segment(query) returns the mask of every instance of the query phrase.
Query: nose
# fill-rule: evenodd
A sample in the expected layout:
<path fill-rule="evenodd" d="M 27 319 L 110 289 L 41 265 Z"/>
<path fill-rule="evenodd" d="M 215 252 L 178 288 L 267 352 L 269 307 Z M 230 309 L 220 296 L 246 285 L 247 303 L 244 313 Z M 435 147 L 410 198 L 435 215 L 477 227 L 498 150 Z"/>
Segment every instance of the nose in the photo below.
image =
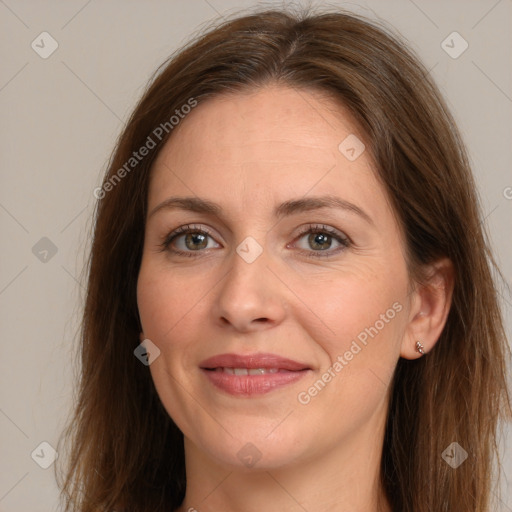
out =
<path fill-rule="evenodd" d="M 282 283 L 271 269 L 271 263 L 265 251 L 250 263 L 243 259 L 235 250 L 231 257 L 230 268 L 217 290 L 217 294 L 214 298 L 213 314 L 215 322 L 224 328 L 228 327 L 238 332 L 248 332 L 268 329 L 281 323 L 285 316 L 285 295 Z"/>

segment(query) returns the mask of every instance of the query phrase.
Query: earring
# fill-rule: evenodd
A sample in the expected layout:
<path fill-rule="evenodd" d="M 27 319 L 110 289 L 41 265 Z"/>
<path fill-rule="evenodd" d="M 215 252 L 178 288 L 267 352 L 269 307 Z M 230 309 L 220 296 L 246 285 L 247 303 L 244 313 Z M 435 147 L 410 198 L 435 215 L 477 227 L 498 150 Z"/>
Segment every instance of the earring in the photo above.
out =
<path fill-rule="evenodd" d="M 416 350 L 423 355 L 425 354 L 424 350 L 424 346 L 418 341 L 416 341 Z"/>

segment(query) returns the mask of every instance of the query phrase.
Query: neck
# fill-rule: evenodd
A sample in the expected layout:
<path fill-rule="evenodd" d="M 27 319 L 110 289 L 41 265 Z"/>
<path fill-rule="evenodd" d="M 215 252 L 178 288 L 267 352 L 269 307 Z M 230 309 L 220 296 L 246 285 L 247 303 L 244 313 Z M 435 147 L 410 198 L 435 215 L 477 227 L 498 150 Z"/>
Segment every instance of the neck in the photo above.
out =
<path fill-rule="evenodd" d="M 295 461 L 284 467 L 243 469 L 225 466 L 214 460 L 198 449 L 189 439 L 185 438 L 185 447 L 187 475 L 187 489 L 184 502 L 177 512 L 205 512 L 212 511 L 234 512 L 242 510 L 246 512 L 278 512 L 304 510 L 311 512 L 323 512 L 327 510 L 339 512 L 391 512 L 391 508 L 382 488 L 380 480 L 380 467 L 383 437 L 383 427 L 376 436 L 375 424 L 371 424 L 365 429 L 354 433 L 354 439 L 343 443 L 336 450 Z"/>

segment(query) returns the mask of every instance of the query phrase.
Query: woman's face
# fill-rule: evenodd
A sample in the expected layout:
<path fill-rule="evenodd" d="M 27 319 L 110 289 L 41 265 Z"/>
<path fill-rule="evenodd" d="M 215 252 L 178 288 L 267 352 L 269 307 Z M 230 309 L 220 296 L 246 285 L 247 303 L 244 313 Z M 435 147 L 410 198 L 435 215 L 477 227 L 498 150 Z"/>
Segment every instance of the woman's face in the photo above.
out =
<path fill-rule="evenodd" d="M 160 153 L 152 169 L 143 255 L 138 282 L 138 303 L 144 334 L 161 352 L 149 367 L 163 405 L 185 436 L 186 447 L 206 460 L 238 467 L 279 467 L 329 454 L 347 455 L 363 443 L 381 447 L 392 375 L 408 335 L 411 299 L 400 231 L 388 201 L 347 113 L 319 94 L 271 85 L 255 92 L 213 98 L 195 108 L 176 129 Z"/>

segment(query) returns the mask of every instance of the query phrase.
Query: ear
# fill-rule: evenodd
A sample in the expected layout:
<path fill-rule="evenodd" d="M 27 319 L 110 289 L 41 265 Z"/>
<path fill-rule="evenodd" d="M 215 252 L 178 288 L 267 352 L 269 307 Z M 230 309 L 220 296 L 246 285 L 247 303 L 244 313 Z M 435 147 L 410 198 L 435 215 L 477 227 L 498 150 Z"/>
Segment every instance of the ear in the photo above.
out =
<path fill-rule="evenodd" d="M 143 332 L 142 331 L 139 335 L 139 338 L 141 342 L 145 340 L 143 339 L 147 339 L 146 338 Z"/>
<path fill-rule="evenodd" d="M 454 285 L 454 271 L 452 262 L 446 257 L 428 266 L 426 273 L 427 277 L 424 283 L 418 283 L 411 295 L 409 321 L 402 343 L 400 355 L 406 359 L 416 359 L 423 355 L 416 350 L 416 342 L 420 341 L 424 348 L 424 352 L 428 353 L 435 345 L 439 338 L 445 325 L 451 305 Z"/>

